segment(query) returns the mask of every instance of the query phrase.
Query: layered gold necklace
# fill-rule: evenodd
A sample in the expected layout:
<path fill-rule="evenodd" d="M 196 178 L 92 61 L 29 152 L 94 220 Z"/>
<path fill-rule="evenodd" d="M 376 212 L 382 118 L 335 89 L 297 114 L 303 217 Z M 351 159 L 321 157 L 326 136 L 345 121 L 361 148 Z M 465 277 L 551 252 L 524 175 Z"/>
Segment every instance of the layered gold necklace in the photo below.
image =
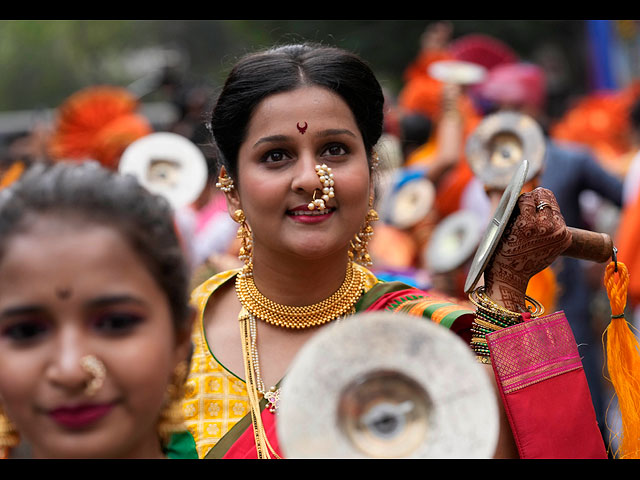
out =
<path fill-rule="evenodd" d="M 272 301 L 259 292 L 251 275 L 237 275 L 236 280 L 236 292 L 242 306 L 239 318 L 242 342 L 247 388 L 252 417 L 252 423 L 258 458 L 266 458 L 279 457 L 268 441 L 262 422 L 258 392 L 268 401 L 267 407 L 273 414 L 277 410 L 279 399 L 279 389 L 273 387 L 267 392 L 261 379 L 257 343 L 257 319 L 284 328 L 301 329 L 320 326 L 346 315 L 354 313 L 356 304 L 362 293 L 364 286 L 364 274 L 360 269 L 354 268 L 353 263 L 348 261 L 345 278 L 340 288 L 328 298 L 315 304 L 303 306 L 294 306 L 282 305 Z"/>

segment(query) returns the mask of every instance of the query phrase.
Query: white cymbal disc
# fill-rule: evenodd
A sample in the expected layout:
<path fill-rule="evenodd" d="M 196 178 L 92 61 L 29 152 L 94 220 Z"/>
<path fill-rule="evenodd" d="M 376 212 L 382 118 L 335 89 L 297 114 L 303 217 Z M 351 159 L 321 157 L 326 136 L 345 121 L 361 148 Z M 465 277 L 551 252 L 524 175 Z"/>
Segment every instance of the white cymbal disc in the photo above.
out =
<path fill-rule="evenodd" d="M 494 453 L 498 436 L 498 407 L 494 390 L 489 377 L 466 344 L 446 328 L 425 319 L 398 314 L 378 312 L 359 314 L 323 328 L 299 352 L 282 384 L 280 405 L 278 411 L 278 438 L 286 458 L 490 458 Z"/>
<path fill-rule="evenodd" d="M 470 85 L 480 83 L 485 79 L 487 72 L 486 68 L 478 64 L 470 62 L 455 60 L 442 60 L 431 63 L 428 69 L 429 75 L 434 78 L 445 83 L 449 83 L 461 85 Z"/>
<path fill-rule="evenodd" d="M 124 151 L 119 163 L 119 173 L 135 175 L 142 185 L 153 193 L 165 196 L 175 209 L 185 206 L 196 200 L 203 190 L 207 181 L 208 171 L 205 156 L 196 145 L 184 136 L 169 132 L 159 132 L 150 134 L 135 141 Z"/>
<path fill-rule="evenodd" d="M 402 229 L 407 229 L 412 227 L 425 218 L 431 210 L 435 201 L 436 192 L 435 188 L 431 182 L 425 178 L 417 178 L 407 182 L 398 189 L 392 197 L 391 216 L 391 223 L 396 227 Z"/>
<path fill-rule="evenodd" d="M 433 231 L 424 254 L 425 262 L 430 272 L 435 273 L 441 273 L 450 272 L 461 266 L 474 255 L 484 232 L 476 213 L 466 210 L 458 210 L 442 220 Z"/>

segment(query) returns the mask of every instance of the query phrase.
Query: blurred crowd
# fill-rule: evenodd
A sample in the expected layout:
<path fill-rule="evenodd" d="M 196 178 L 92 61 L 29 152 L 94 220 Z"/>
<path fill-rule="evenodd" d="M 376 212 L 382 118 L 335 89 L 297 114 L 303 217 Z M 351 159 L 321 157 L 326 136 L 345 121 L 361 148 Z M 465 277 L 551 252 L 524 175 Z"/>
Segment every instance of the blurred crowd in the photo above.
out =
<path fill-rule="evenodd" d="M 404 72 L 402 89 L 397 93 L 387 92 L 385 132 L 377 150 L 379 155 L 377 205 L 380 216 L 371 245 L 374 272 L 380 279 L 399 280 L 423 289 L 435 289 L 455 298 L 465 298 L 464 287 L 470 264 L 503 191 L 487 184 L 468 160 L 467 143 L 484 119 L 506 110 L 533 118 L 543 133 L 543 162 L 525 188 L 546 187 L 554 192 L 568 226 L 606 233 L 613 237 L 619 261 L 626 263 L 631 273 L 628 294 L 628 320 L 640 321 L 640 281 L 633 275 L 640 266 L 639 240 L 640 236 L 640 85 L 633 83 L 619 90 L 595 91 L 574 100 L 560 116 L 550 115 L 551 81 L 548 68 L 522 59 L 508 44 L 480 33 L 456 37 L 449 23 L 429 24 L 420 41 L 420 53 Z M 219 167 L 206 125 L 207 110 L 213 97 L 210 87 L 179 85 L 179 81 L 162 85 L 176 108 L 176 117 L 170 125 L 155 125 L 140 112 L 141 99 L 123 87 L 91 86 L 70 96 L 57 109 L 53 122 L 34 125 L 32 130 L 5 139 L 0 164 L 0 189 L 14 182 L 32 163 L 94 160 L 117 171 L 122 154 L 134 142 L 158 131 L 172 132 L 187 139 L 200 149 L 209 176 L 194 202 L 176 207 L 176 223 L 193 270 L 193 285 L 218 272 L 239 265 L 236 226 L 227 211 L 224 196 L 216 187 Z M 602 377 L 603 354 L 601 337 L 610 319 L 608 299 L 603 283 L 604 265 L 563 257 L 535 277 L 529 287 L 531 296 L 540 300 L 547 311 L 565 310 L 577 341 L 600 425 L 611 395 Z M 461 79 L 439 75 L 434 67 L 447 64 L 452 69 L 477 65 L 477 77 Z"/>

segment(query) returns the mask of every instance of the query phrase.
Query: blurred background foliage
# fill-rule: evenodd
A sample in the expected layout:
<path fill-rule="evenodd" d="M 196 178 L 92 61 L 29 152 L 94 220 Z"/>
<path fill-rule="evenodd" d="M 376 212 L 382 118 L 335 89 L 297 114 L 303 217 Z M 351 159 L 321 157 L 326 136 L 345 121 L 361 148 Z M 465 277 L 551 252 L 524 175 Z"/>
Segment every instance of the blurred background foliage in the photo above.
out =
<path fill-rule="evenodd" d="M 166 93 L 156 84 L 168 81 L 207 85 L 213 89 L 217 88 L 234 60 L 242 53 L 278 43 L 308 40 L 339 46 L 355 51 L 371 64 L 386 88 L 395 93 L 402 87 L 402 71 L 418 53 L 420 37 L 426 26 L 437 20 L 1 20 L 0 25 L 0 111 L 53 108 L 73 92 L 90 85 L 105 83 L 131 87 L 148 100 L 161 100 Z M 491 35 L 507 43 L 525 60 L 533 60 L 545 46 L 553 45 L 564 57 L 574 91 L 578 93 L 586 89 L 586 49 L 584 20 L 450 20 L 454 27 L 454 38 L 470 33 L 482 33 Z"/>

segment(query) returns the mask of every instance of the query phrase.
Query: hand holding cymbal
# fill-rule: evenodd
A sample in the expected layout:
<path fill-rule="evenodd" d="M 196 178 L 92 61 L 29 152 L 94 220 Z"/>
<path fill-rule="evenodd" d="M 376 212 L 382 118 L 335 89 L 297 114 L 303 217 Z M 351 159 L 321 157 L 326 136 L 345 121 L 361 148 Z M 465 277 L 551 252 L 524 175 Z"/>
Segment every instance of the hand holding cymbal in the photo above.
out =
<path fill-rule="evenodd" d="M 570 247 L 572 242 L 572 234 L 567 228 L 565 222 L 553 193 L 549 189 L 537 188 L 531 192 L 520 194 L 512 215 L 497 246 L 495 255 L 484 273 L 485 286 L 487 295 L 510 310 L 517 311 L 526 311 L 524 299 L 527 286 L 531 277 L 543 270 Z"/>
<path fill-rule="evenodd" d="M 488 289 L 496 296 L 489 295 L 497 302 L 505 301 L 511 305 L 523 305 L 524 295 L 529 278 L 549 265 L 559 255 L 572 257 L 597 262 L 605 262 L 614 255 L 613 242 L 607 234 L 567 227 L 552 192 L 541 188 L 521 195 L 520 192 L 527 176 L 528 163 L 525 159 L 520 165 L 506 189 L 476 253 L 465 286 L 465 292 L 469 293 L 473 290 L 484 272 Z"/>

